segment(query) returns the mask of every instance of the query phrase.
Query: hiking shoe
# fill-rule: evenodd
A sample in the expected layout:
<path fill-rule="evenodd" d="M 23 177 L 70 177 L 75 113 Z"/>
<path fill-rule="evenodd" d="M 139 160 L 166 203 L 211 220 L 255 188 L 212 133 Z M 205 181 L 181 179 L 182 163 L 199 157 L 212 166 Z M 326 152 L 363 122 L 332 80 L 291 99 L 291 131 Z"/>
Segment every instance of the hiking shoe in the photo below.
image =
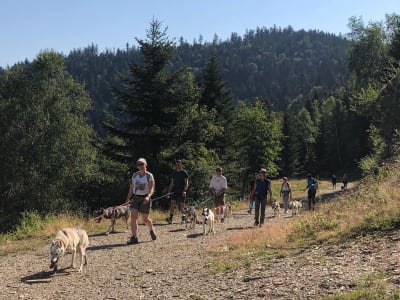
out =
<path fill-rule="evenodd" d="M 156 235 L 152 229 L 150 232 L 151 238 L 152 240 L 156 240 Z"/>
<path fill-rule="evenodd" d="M 172 219 L 171 219 L 167 217 L 166 220 L 168 223 L 168 224 L 172 224 Z"/>
<path fill-rule="evenodd" d="M 250 208 L 247 212 L 248 212 L 250 215 L 252 211 L 251 210 Z"/>
<path fill-rule="evenodd" d="M 127 245 L 129 245 L 138 244 L 139 242 L 138 243 L 138 238 L 134 236 L 133 235 L 127 243 Z"/>
<path fill-rule="evenodd" d="M 221 217 L 221 223 L 224 223 L 224 217 Z"/>
<path fill-rule="evenodd" d="M 256 221 L 254 224 L 254 226 L 258 226 L 260 224 Z"/>
<path fill-rule="evenodd" d="M 260 228 L 265 226 L 264 225 L 262 222 L 259 226 Z"/>

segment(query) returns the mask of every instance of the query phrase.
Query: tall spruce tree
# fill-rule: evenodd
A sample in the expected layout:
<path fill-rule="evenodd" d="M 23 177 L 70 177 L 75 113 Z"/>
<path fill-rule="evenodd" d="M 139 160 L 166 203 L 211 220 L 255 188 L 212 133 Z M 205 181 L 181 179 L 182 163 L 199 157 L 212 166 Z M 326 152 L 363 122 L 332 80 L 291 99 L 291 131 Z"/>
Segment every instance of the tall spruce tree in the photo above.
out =
<path fill-rule="evenodd" d="M 229 126 L 231 125 L 234 109 L 233 97 L 231 91 L 225 87 L 225 83 L 216 57 L 212 56 L 203 71 L 202 84 L 203 89 L 200 101 L 200 105 L 204 105 L 209 110 L 216 110 L 216 122 L 220 129 L 219 135 L 212 142 L 211 147 L 215 148 L 221 159 L 225 155 L 225 150 L 230 144 L 230 134 Z"/>
<path fill-rule="evenodd" d="M 135 158 L 142 156 L 146 157 L 151 167 L 159 166 L 162 146 L 165 142 L 178 113 L 176 109 L 178 99 L 174 98 L 172 87 L 177 75 L 167 71 L 168 62 L 174 56 L 174 42 L 167 40 L 166 29 L 162 29 L 162 23 L 154 19 L 150 24 L 145 40 L 137 39 L 143 60 L 141 64 L 135 61 L 130 61 L 128 74 L 119 76 L 123 87 L 113 87 L 113 94 L 117 104 L 116 114 L 108 116 L 103 125 L 108 134 L 106 146 L 107 153 L 113 158 L 129 163 L 133 163 Z"/>
<path fill-rule="evenodd" d="M 207 159 L 212 162 L 213 154 L 204 147 L 204 143 L 214 138 L 216 131 L 213 124 L 214 113 L 207 114 L 198 105 L 200 94 L 199 88 L 194 80 L 194 76 L 184 67 L 173 72 L 169 70 L 170 62 L 174 55 L 174 43 L 168 39 L 160 21 L 152 20 L 145 40 L 137 40 L 142 58 L 141 62 L 132 61 L 129 66 L 129 70 L 127 76 L 121 76 L 122 88 L 113 88 L 114 97 L 117 102 L 118 110 L 104 122 L 104 127 L 108 133 L 104 147 L 107 153 L 114 159 L 125 161 L 130 167 L 130 172 L 134 166 L 133 165 L 138 157 L 145 157 L 149 164 L 150 171 L 156 172 L 156 187 L 158 192 L 162 192 L 166 187 L 169 181 L 168 177 L 171 171 L 171 161 L 176 158 L 192 160 L 191 168 L 205 176 L 204 165 L 199 166 L 193 162 L 199 159 L 202 163 Z"/>

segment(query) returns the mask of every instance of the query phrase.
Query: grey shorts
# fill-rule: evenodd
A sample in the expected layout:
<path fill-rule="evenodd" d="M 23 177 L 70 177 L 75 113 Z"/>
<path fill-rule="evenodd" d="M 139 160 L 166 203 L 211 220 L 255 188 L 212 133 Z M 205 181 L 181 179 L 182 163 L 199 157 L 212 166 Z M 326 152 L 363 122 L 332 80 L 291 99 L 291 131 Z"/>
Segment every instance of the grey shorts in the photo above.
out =
<path fill-rule="evenodd" d="M 145 198 L 147 195 L 133 195 L 133 197 L 130 205 L 130 209 L 136 209 L 140 212 L 145 214 L 149 214 L 151 205 L 151 201 L 146 202 L 148 203 L 143 204 L 143 202 Z"/>

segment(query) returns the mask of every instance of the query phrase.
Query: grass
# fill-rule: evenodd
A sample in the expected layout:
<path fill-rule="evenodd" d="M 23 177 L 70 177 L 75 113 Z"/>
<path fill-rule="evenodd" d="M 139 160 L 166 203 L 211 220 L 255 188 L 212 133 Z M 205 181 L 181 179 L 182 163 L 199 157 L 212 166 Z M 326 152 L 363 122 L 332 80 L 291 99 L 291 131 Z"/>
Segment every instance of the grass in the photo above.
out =
<path fill-rule="evenodd" d="M 81 227 L 91 233 L 100 233 L 106 231 L 110 224 L 110 220 L 104 220 L 99 223 L 93 222 L 92 218 L 86 219 L 78 215 L 63 214 L 59 215 L 49 215 L 43 218 L 35 212 L 28 213 L 24 213 L 21 223 L 14 232 L 6 233 L 0 235 L 0 256 L 3 256 L 9 253 L 24 252 L 35 249 L 42 246 L 48 245 L 59 229 L 66 227 Z M 165 213 L 157 211 L 152 211 L 149 216 L 156 221 L 161 221 L 165 219 Z M 116 229 L 122 228 L 125 229 L 125 225 L 119 220 L 117 220 Z M 142 224 L 141 218 L 139 215 L 139 224 Z"/>
<path fill-rule="evenodd" d="M 342 293 L 332 296 L 321 298 L 324 300 L 373 300 L 377 299 L 388 300 L 400 300 L 400 289 L 392 291 L 386 288 L 385 281 L 388 279 L 386 275 L 379 273 L 365 276 L 359 280 L 354 290 L 348 292 Z"/>
<path fill-rule="evenodd" d="M 289 222 L 270 222 L 263 228 L 241 231 L 234 234 L 222 244 L 212 245 L 218 257 L 223 255 L 225 262 L 231 261 L 231 268 L 244 267 L 236 262 L 236 257 L 262 259 L 272 256 L 286 255 L 290 252 L 327 242 L 332 243 L 337 243 L 376 231 L 390 230 L 396 228 L 400 228 L 400 163 L 385 166 L 378 177 L 370 177 L 363 179 L 354 191 L 347 191 L 333 200 L 322 204 L 323 195 L 333 190 L 329 180 L 320 180 L 319 190 L 317 194 L 317 208 L 315 212 L 302 214 Z M 291 180 L 294 198 L 301 199 L 306 198 L 305 185 L 305 179 L 301 180 Z M 273 194 L 276 199 L 279 195 L 280 181 L 272 181 Z M 248 206 L 248 201 L 243 201 L 239 206 L 245 210 Z M 230 251 L 221 251 L 225 248 Z M 216 269 L 221 269 L 217 265 Z"/>

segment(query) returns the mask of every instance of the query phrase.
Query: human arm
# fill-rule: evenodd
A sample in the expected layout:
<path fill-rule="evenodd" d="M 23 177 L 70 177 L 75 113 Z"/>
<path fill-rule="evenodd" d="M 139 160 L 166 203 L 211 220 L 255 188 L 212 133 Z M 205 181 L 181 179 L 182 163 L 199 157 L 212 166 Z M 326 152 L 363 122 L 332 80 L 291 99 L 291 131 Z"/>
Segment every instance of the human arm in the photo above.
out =
<path fill-rule="evenodd" d="M 155 184 L 154 180 L 152 180 L 148 182 L 149 192 L 145 198 L 143 202 L 148 202 L 153 194 L 154 194 L 154 190 Z"/>
<path fill-rule="evenodd" d="M 167 194 L 167 198 L 170 198 L 171 191 L 173 187 L 174 183 L 174 179 L 172 178 L 169 186 Z"/>
<path fill-rule="evenodd" d="M 271 182 L 269 182 L 268 188 L 270 196 L 270 199 L 272 203 L 273 196 L 272 198 L 272 193 Z"/>
<path fill-rule="evenodd" d="M 128 194 L 126 200 L 127 203 L 130 202 L 132 195 L 134 187 L 134 181 L 131 181 L 130 188 L 129 186 Z"/>
<path fill-rule="evenodd" d="M 189 181 L 188 177 L 186 178 L 185 179 L 184 190 L 182 192 L 182 196 L 184 196 L 185 198 L 189 185 Z"/>

